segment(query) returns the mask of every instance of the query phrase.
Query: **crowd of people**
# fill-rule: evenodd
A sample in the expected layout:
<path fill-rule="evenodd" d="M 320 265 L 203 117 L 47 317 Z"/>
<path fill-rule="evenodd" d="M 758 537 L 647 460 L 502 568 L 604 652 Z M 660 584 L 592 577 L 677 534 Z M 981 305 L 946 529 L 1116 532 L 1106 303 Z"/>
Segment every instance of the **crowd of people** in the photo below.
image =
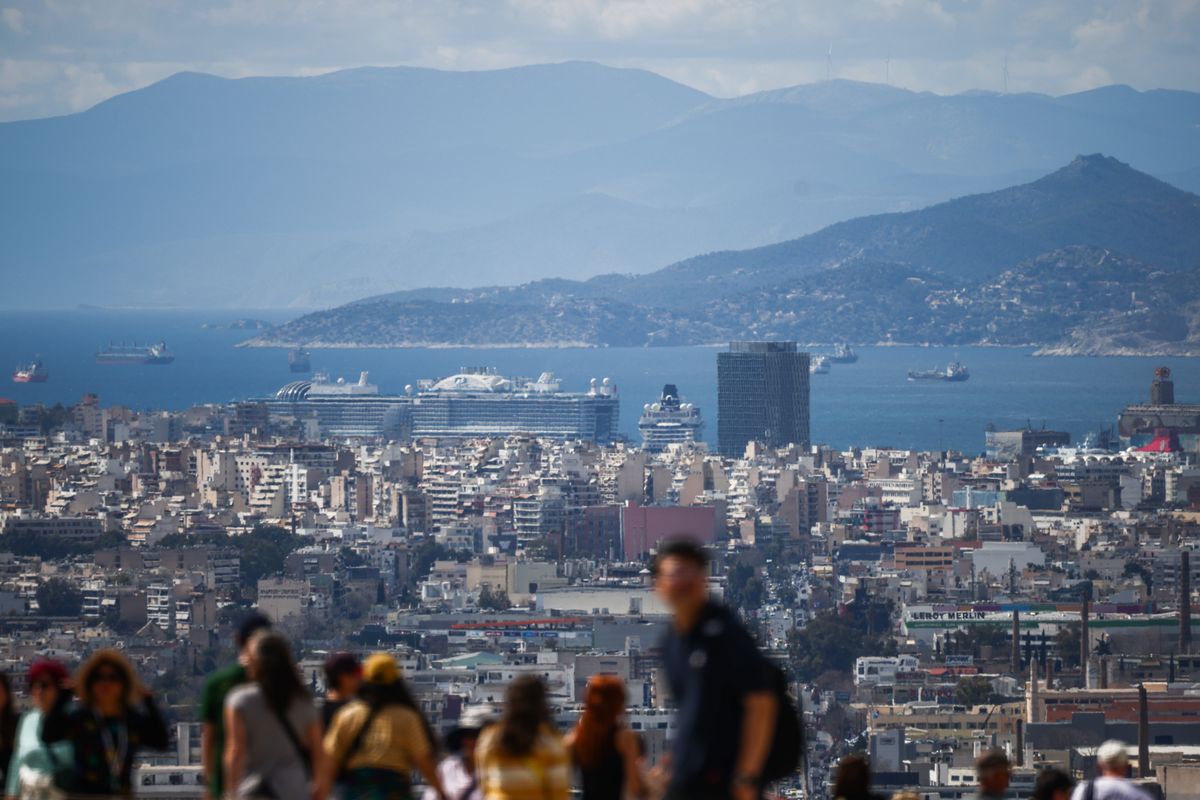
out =
<path fill-rule="evenodd" d="M 509 685 L 502 708 L 467 707 L 444 739 L 433 729 L 407 685 L 395 657 L 381 652 L 362 660 L 350 653 L 337 653 L 325 663 L 325 696 L 314 698 L 303 681 L 287 639 L 260 614 L 249 615 L 236 629 L 237 660 L 209 677 L 201 697 L 202 759 L 206 799 L 413 800 L 415 775 L 424 780 L 423 800 L 567 800 L 574 775 L 584 800 L 759 800 L 774 779 L 802 767 L 779 748 L 789 729 L 782 715 L 794 713 L 776 675 L 736 615 L 709 597 L 707 554 L 693 543 L 673 542 L 661 547 L 653 567 L 656 589 L 674 615 L 662 650 L 669 691 L 677 710 L 677 732 L 670 752 L 648 769 L 641 739 L 626 722 L 627 692 L 620 678 L 597 674 L 588 681 L 579 722 L 566 736 L 555 729 L 544 681 L 533 675 L 520 676 Z M 0 759 L 7 796 L 38 798 L 131 796 L 133 766 L 139 751 L 167 748 L 168 732 L 157 707 L 126 658 L 116 651 L 102 649 L 86 660 L 73 676 L 56 660 L 36 660 L 25 675 L 32 708 L 18 717 L 10 682 L 0 675 Z M 1097 755 L 1101 777 L 1077 787 L 1066 773 L 1051 769 L 1038 776 L 1032 800 L 1149 800 L 1142 790 L 1123 778 L 1129 768 L 1124 745 L 1108 742 Z M 868 760 L 856 755 L 841 760 L 832 794 L 841 800 L 875 800 Z M 992 751 L 977 760 L 978 800 L 1006 797 L 1012 768 L 1002 751 Z M 903 792 L 893 800 L 915 800 Z"/>
<path fill-rule="evenodd" d="M 1037 774 L 1029 800 L 1153 800 L 1149 793 L 1129 779 L 1129 763 L 1126 744 L 1112 739 L 1101 745 L 1096 752 L 1097 778 L 1077 784 L 1070 774 L 1056 767 L 1045 768 Z M 977 788 L 969 800 L 1002 800 L 1010 796 L 1012 763 L 1003 750 L 990 750 L 981 754 L 975 761 Z M 837 766 L 832 794 L 835 800 L 887 800 L 872 790 L 870 763 L 864 754 L 852 754 L 842 759 Z M 920 795 L 911 789 L 893 793 L 891 800 L 920 800 Z"/>

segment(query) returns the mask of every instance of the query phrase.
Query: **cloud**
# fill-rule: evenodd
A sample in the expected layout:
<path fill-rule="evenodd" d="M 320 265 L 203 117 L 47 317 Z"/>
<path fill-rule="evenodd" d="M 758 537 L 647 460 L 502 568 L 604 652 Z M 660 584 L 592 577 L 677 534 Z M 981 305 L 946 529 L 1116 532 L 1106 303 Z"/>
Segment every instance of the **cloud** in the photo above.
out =
<path fill-rule="evenodd" d="M 1002 88 L 1002 64 L 1008 59 L 1011 90 L 1058 94 L 1115 80 L 1142 88 L 1169 87 L 1200 90 L 1200 0 L 849 0 L 493 0 L 115 0 L 100 4 L 67 0 L 8 0 L 0 12 L 0 52 L 11 65 L 0 70 L 0 120 L 72 112 L 185 69 L 236 77 L 248 75 L 306 75 L 350 66 L 406 64 L 448 69 L 486 69 L 576 58 L 650 69 L 714 94 L 726 96 L 824 79 L 831 45 L 833 76 L 882 81 L 886 72 L 895 84 L 943 93 Z"/>

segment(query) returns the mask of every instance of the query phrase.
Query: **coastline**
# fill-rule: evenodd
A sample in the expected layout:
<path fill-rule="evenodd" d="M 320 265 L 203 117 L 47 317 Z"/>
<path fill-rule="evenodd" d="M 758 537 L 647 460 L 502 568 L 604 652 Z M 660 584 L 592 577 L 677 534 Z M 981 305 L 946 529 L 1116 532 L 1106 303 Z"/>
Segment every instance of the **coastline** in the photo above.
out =
<path fill-rule="evenodd" d="M 1030 350 L 1029 356 L 1042 358 L 1065 357 L 1154 357 L 1193 358 L 1200 357 L 1200 346 L 1139 348 L 1082 346 L 1066 343 L 1045 344 L 1039 343 L 1002 344 L 991 342 L 956 343 L 883 341 L 865 342 L 850 342 L 835 340 L 824 342 L 802 342 L 801 346 L 807 348 L 831 348 L 839 344 L 848 344 L 854 347 L 941 348 L 961 347 Z M 449 342 L 437 340 L 386 342 L 369 342 L 350 340 L 319 340 L 311 341 L 254 337 L 233 345 L 238 348 L 255 349 L 289 349 L 301 347 L 311 350 L 337 349 L 386 350 L 415 349 L 441 350 L 464 349 L 492 350 L 549 349 L 611 349 L 613 345 L 579 340 L 495 342 L 481 343 Z M 727 341 L 663 344 L 650 342 L 640 346 L 647 349 L 678 347 L 724 347 Z"/>

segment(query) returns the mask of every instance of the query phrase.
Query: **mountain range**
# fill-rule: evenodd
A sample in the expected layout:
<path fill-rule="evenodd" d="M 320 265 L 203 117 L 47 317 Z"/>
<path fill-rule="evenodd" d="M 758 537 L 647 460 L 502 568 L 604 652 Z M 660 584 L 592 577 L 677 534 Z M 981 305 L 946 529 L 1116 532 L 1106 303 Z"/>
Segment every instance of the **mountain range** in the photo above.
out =
<path fill-rule="evenodd" d="M 312 77 L 227 79 L 187 72 L 68 116 L 0 124 L 0 261 L 6 279 L 0 305 L 12 308 L 95 304 L 322 308 L 395 290 L 521 284 L 551 278 L 579 280 L 607 274 L 637 276 L 703 252 L 732 251 L 791 240 L 824 229 L 830 237 L 858 238 L 855 229 L 826 227 L 844 220 L 921 208 L 953 198 L 1024 183 L 1067 162 L 1078 152 L 1103 152 L 1187 190 L 1200 190 L 1200 94 L 1113 86 L 1061 97 L 975 93 L 947 96 L 838 80 L 727 99 L 715 98 L 648 72 L 573 62 L 493 71 L 453 72 L 407 68 L 362 68 Z M 989 242 L 997 268 L 1034 249 Z M 847 256 L 833 238 L 808 242 L 832 263 Z M 610 302 L 642 301 L 626 293 L 610 295 Z M 885 251 L 886 230 L 868 246 Z M 709 266 L 721 270 L 723 255 L 711 255 Z M 606 283 L 618 291 L 628 277 Z"/>
<path fill-rule="evenodd" d="M 809 342 L 865 342 L 1039 346 L 1047 353 L 1147 353 L 1200 354 L 1200 198 L 1136 170 L 1114 158 L 1097 154 L 1077 157 L 1067 165 L 1030 183 L 948 201 L 915 211 L 870 216 L 838 223 L 806 236 L 769 246 L 693 257 L 644 275 L 606 275 L 579 282 L 560 279 L 468 290 L 428 289 L 387 294 L 306 315 L 250 341 L 250 345 L 368 346 L 565 344 L 603 346 L 708 343 L 737 338 L 786 338 Z"/>

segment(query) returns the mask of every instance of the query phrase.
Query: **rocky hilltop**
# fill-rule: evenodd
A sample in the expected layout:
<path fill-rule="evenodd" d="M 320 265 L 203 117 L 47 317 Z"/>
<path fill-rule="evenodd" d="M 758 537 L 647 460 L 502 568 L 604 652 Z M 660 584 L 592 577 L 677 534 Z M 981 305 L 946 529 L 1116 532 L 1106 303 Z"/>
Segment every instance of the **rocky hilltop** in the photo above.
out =
<path fill-rule="evenodd" d="M 645 276 L 611 275 L 584 281 L 555 280 L 472 290 L 426 290 L 385 295 L 297 318 L 247 345 L 488 346 L 556 343 L 597 346 L 704 344 L 728 339 L 781 337 L 813 342 L 1034 346 L 1044 354 L 1107 353 L 1200 354 L 1200 199 L 1105 156 L 1085 156 L 1037 181 L 988 194 L 965 197 L 918 211 L 850 220 L 796 240 L 752 250 L 716 253 L 682 261 Z"/>

